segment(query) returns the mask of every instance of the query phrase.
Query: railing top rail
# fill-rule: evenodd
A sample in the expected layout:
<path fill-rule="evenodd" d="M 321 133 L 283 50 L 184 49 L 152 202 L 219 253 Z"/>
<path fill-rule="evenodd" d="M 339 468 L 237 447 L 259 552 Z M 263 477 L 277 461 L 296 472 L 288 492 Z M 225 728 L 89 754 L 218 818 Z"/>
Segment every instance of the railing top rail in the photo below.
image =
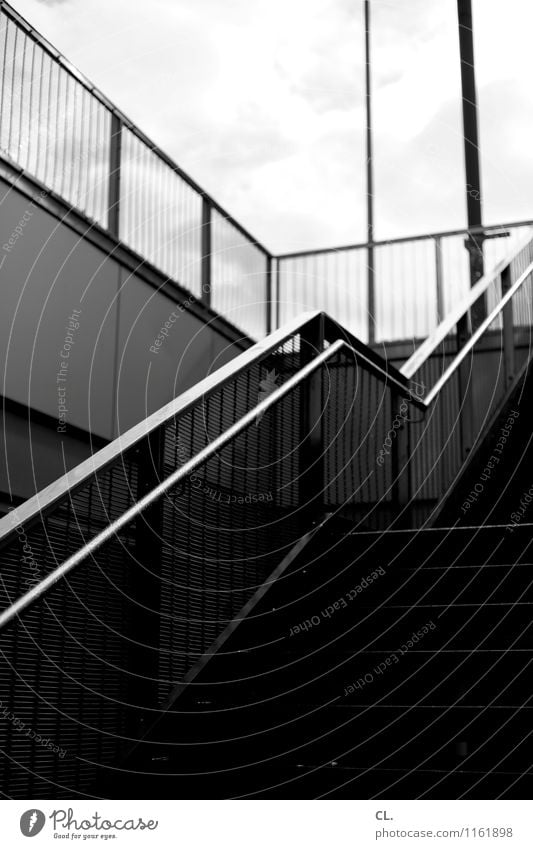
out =
<path fill-rule="evenodd" d="M 129 130 L 196 192 L 204 199 L 251 243 L 268 257 L 272 256 L 271 252 L 242 225 L 238 222 L 169 156 L 154 142 L 99 89 L 43 36 L 30 25 L 28 21 L 8 3 L 4 0 L 0 0 L 0 11 L 4 13 L 52 58 L 107 109 L 118 118 L 125 128 Z"/>
<path fill-rule="evenodd" d="M 112 522 L 59 566 L 0 613 L 0 629 L 6 625 L 49 590 L 58 581 L 167 492 L 220 450 L 273 405 L 290 392 L 304 380 L 343 349 L 352 350 L 345 341 L 339 339 L 304 366 L 283 384 L 249 411 L 193 457 L 173 472 L 120 516 Z"/>
<path fill-rule="evenodd" d="M 533 238 L 530 231 L 525 238 L 521 241 L 512 253 L 500 261 L 490 272 L 486 274 L 474 285 L 463 299 L 450 311 L 446 317 L 418 348 L 399 370 L 407 378 L 411 378 L 419 369 L 439 345 L 469 311 L 473 305 L 492 283 Z"/>
<path fill-rule="evenodd" d="M 48 510 L 71 490 L 80 486 L 92 476 L 112 463 L 124 452 L 138 443 L 157 428 L 188 409 L 222 387 L 256 362 L 275 350 L 314 321 L 326 316 L 318 310 L 300 315 L 234 358 L 194 386 L 180 395 L 92 455 L 87 459 L 0 519 L 0 542 L 16 528 Z M 420 400 L 411 395 L 404 377 L 392 366 L 353 337 L 336 323 L 328 325 L 326 320 L 326 326 L 337 328 L 335 342 L 339 339 L 349 343 L 352 338 L 358 349 L 351 347 L 370 370 L 382 377 L 384 381 L 411 398 L 414 404 L 421 406 Z"/>
<path fill-rule="evenodd" d="M 46 510 L 71 490 L 111 463 L 122 453 L 133 446 L 157 428 L 178 414 L 183 412 L 228 382 L 265 355 L 274 350 L 314 319 L 319 316 L 321 312 L 311 312 L 299 316 L 237 356 L 146 418 L 93 454 L 87 459 L 0 519 L 0 541 L 15 528 Z"/>
<path fill-rule="evenodd" d="M 399 244 L 403 244 L 428 240 L 433 240 L 456 236 L 482 235 L 486 233 L 497 233 L 497 231 L 529 226 L 533 226 L 533 219 L 495 224 L 472 228 L 432 232 L 410 236 L 348 244 L 338 246 L 294 252 L 276 255 L 277 260 L 295 259 L 333 253 L 341 253 L 346 251 Z"/>

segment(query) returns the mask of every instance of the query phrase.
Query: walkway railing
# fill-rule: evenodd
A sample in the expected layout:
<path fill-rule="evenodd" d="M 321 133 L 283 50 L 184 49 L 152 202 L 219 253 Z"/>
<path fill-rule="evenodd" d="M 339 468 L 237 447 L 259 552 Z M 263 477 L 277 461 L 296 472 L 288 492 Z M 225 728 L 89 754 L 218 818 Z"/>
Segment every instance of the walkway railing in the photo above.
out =
<path fill-rule="evenodd" d="M 115 770 L 118 761 L 165 708 L 170 698 L 228 629 L 240 623 L 256 593 L 265 589 L 291 553 L 324 517 L 348 500 L 372 520 L 374 512 L 395 512 L 396 487 L 391 466 L 376 466 L 375 457 L 391 426 L 392 411 L 412 398 L 408 382 L 390 365 L 322 314 L 312 314 L 270 334 L 0 520 L 0 698 L 7 711 L 40 735 L 36 742 L 8 722 L 0 723 L 0 784 L 4 793 L 17 798 L 44 798 L 89 792 L 101 766 Z M 39 744 L 45 734 L 55 750 Z M 416 396 L 410 406 L 422 408 Z"/>
<path fill-rule="evenodd" d="M 254 338 L 269 332 L 271 253 L 226 211 L 40 35 L 9 4 L 0 1 L 0 152 L 58 196 L 204 302 L 209 304 Z"/>
<path fill-rule="evenodd" d="M 0 155 L 42 184 L 48 195 L 55 194 L 168 277 L 219 312 L 253 338 L 260 338 L 304 311 L 323 309 L 365 342 L 426 337 L 469 287 L 468 255 L 464 245 L 465 229 L 374 243 L 375 270 L 374 315 L 368 314 L 367 243 L 275 256 L 230 215 L 44 39 L 10 5 L 0 0 Z M 498 237 L 485 243 L 485 262 L 487 270 L 508 253 L 531 220 L 484 228 Z"/>
<path fill-rule="evenodd" d="M 374 242 L 375 288 L 372 299 L 375 305 L 375 314 L 371 315 L 367 308 L 369 299 L 367 265 L 368 244 L 364 243 L 288 254 L 278 257 L 275 296 L 278 324 L 282 324 L 304 310 L 322 308 L 364 341 L 390 341 L 402 339 L 422 339 L 432 332 L 458 301 L 467 295 L 470 285 L 469 256 L 464 246 L 468 230 L 456 230 Z M 484 243 L 485 266 L 488 271 L 513 251 L 533 223 L 529 220 L 485 227 L 484 231 L 494 237 Z"/>

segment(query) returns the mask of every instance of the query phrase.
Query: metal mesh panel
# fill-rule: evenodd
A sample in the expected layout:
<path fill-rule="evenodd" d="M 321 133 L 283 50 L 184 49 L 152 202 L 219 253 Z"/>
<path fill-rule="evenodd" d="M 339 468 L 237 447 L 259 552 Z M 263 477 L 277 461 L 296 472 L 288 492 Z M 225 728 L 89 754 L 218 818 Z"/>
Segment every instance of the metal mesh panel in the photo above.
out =
<path fill-rule="evenodd" d="M 329 367 L 324 383 L 323 424 L 324 429 L 325 501 L 330 508 L 343 508 L 343 513 L 373 527 L 387 521 L 392 494 L 392 476 L 391 453 L 384 454 L 391 423 L 391 389 L 376 376 L 357 364 L 357 358 L 343 353 Z"/>
<path fill-rule="evenodd" d="M 132 544 L 131 533 L 125 530 L 84 567 L 56 585 L 43 602 L 35 606 L 19 622 L 0 632 L 0 683 L 2 705 L 8 712 L 0 721 L 1 787 L 9 796 L 53 796 L 71 788 L 87 784 L 94 771 L 89 763 L 114 759 L 121 747 L 120 736 L 127 722 L 127 683 L 128 641 L 130 629 L 127 599 L 134 573 L 125 567 L 125 555 Z M 1 604 L 3 608 L 37 583 L 93 535 L 132 504 L 136 495 L 137 471 L 134 461 L 126 461 L 102 474 L 34 526 L 17 533 L 1 554 Z"/>
<path fill-rule="evenodd" d="M 233 324 L 242 329 L 254 338 L 262 338 L 266 332 L 267 278 L 267 255 L 247 239 L 238 229 L 214 209 L 212 215 L 211 271 L 212 287 L 211 305 L 218 311 L 225 315 Z"/>
<path fill-rule="evenodd" d="M 438 500 L 447 490 L 461 464 L 460 441 L 460 398 L 458 376 L 456 373 L 443 388 L 438 397 L 425 415 L 420 411 L 415 412 L 409 424 L 411 456 L 410 463 L 411 484 L 413 497 L 416 501 L 430 503 Z M 442 346 L 442 351 L 429 358 L 417 375 L 416 379 L 427 392 L 435 383 L 442 371 L 451 363 L 454 339 Z"/>
<path fill-rule="evenodd" d="M 161 699 L 167 696 L 172 685 L 177 683 L 229 622 L 282 558 L 288 545 L 294 544 L 300 531 L 299 519 L 289 521 L 286 507 L 288 500 L 297 503 L 298 467 L 299 463 L 297 417 L 292 417 L 290 410 L 299 401 L 297 390 L 283 400 L 190 476 L 164 499 L 161 536 L 164 541 L 162 548 Z M 300 367 L 299 342 L 297 337 L 261 364 L 256 364 L 235 382 L 180 419 L 173 437 L 166 440 L 165 467 L 168 472 L 191 457 L 214 437 L 243 415 L 274 387 L 279 386 Z M 286 449 L 289 444 L 293 455 L 288 459 Z"/>
<path fill-rule="evenodd" d="M 175 171 L 130 130 L 124 128 L 122 132 L 121 182 L 120 189 L 120 238 L 133 249 L 196 295 L 201 296 L 201 256 L 202 197 Z"/>
<path fill-rule="evenodd" d="M 300 478 L 300 419 L 296 413 L 305 387 L 286 396 L 158 502 L 100 548 L 18 619 L 0 632 L 0 749 L 3 753 L 1 783 L 6 795 L 56 797 L 89 792 L 99 766 L 114 763 L 131 741 L 136 740 L 155 710 L 248 600 L 302 533 Z M 136 445 L 44 515 L 9 535 L 0 553 L 0 609 L 4 609 L 135 503 L 145 491 L 192 457 L 299 370 L 305 346 L 298 334 L 259 360 Z"/>
<path fill-rule="evenodd" d="M 81 83 L 4 13 L 0 13 L 0 67 L 2 71 L 0 125 L 0 148 L 2 152 L 78 209 L 103 226 L 107 225 L 109 158 L 110 112 Z"/>

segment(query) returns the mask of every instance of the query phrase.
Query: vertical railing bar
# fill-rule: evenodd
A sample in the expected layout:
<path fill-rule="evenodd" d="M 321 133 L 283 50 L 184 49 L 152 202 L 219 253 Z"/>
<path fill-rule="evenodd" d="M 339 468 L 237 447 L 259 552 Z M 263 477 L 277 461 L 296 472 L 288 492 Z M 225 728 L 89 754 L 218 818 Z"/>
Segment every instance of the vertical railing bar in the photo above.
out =
<path fill-rule="evenodd" d="M 69 105 L 71 82 L 71 77 L 68 73 L 65 78 L 65 93 L 64 116 L 64 125 L 62 135 L 63 146 L 62 150 L 60 176 L 60 182 L 59 193 L 70 200 L 70 193 L 67 194 L 69 187 L 67 183 L 67 169 L 66 164 L 68 160 L 69 128 Z"/>
<path fill-rule="evenodd" d="M 5 99 L 4 98 L 6 73 L 6 66 L 8 42 L 8 37 L 9 21 L 6 17 L 3 57 L 2 68 L 2 77 L 0 99 L 1 108 L 0 109 L 0 148 L 2 145 L 2 135 L 4 122 L 3 121 Z"/>
<path fill-rule="evenodd" d="M 299 455 L 300 471 L 299 476 L 300 498 L 300 508 L 313 524 L 321 519 L 325 506 L 324 478 L 325 468 L 323 428 L 323 369 L 321 368 L 314 372 L 301 388 L 300 401 L 300 438 Z M 300 336 L 300 368 L 305 366 L 323 352 L 325 335 L 324 318 L 323 314 L 315 319 Z"/>
<path fill-rule="evenodd" d="M 375 293 L 375 278 L 374 255 L 374 246 L 370 242 L 367 251 L 367 286 L 368 290 L 367 301 L 368 327 L 368 344 L 371 345 L 375 342 L 375 308 L 376 304 Z"/>
<path fill-rule="evenodd" d="M 83 185 L 84 175 L 89 171 L 90 163 L 90 145 L 87 146 L 87 154 L 85 154 L 85 140 L 88 139 L 87 115 L 85 91 L 82 87 L 81 90 L 77 88 L 77 93 L 79 101 L 79 108 L 76 109 L 76 115 L 79 111 L 79 147 L 76 154 L 77 170 L 76 188 L 75 191 L 76 203 L 87 213 L 88 208 L 87 201 L 87 197 L 83 191 Z"/>
<path fill-rule="evenodd" d="M 105 113 L 95 98 L 91 95 L 91 104 L 89 120 L 91 127 L 94 119 L 95 123 L 95 135 L 97 148 L 101 147 L 104 161 L 105 161 L 105 146 L 104 141 L 106 120 L 105 122 Z M 108 186 L 106 192 L 106 187 L 105 172 L 103 172 L 98 182 L 97 192 L 95 192 L 94 201 L 95 206 L 94 211 L 94 217 L 98 220 L 105 226 L 106 213 L 109 199 L 108 192 Z M 87 185 L 86 194 L 88 195 L 90 190 L 89 175 L 87 171 Z M 108 137 L 110 138 L 111 129 L 109 129 Z M 104 132 L 102 132 L 102 123 L 104 126 Z"/>
<path fill-rule="evenodd" d="M 108 231 L 119 240 L 120 218 L 120 183 L 121 161 L 122 133 L 122 123 L 119 117 L 115 113 L 111 113 L 110 128 L 109 176 L 108 187 Z"/>
<path fill-rule="evenodd" d="M 278 329 L 280 326 L 280 286 L 281 266 L 282 260 L 276 258 L 276 283 L 275 306 L 275 329 Z"/>
<path fill-rule="evenodd" d="M 7 148 L 11 156 L 12 131 L 13 127 L 13 113 L 14 91 L 15 78 L 16 56 L 18 33 L 18 28 L 15 28 L 15 35 L 13 49 L 13 57 L 11 75 L 11 93 L 10 100 L 9 123 L 8 143 Z"/>
<path fill-rule="evenodd" d="M 36 147 L 35 172 L 38 177 L 39 175 L 41 144 L 41 133 L 42 127 L 41 123 L 42 115 L 44 76 L 44 64 L 45 54 L 43 50 L 39 48 L 40 62 L 39 83 L 38 106 L 37 132 Z"/>
<path fill-rule="evenodd" d="M 503 335 L 504 355 L 504 365 L 505 387 L 509 386 L 514 381 L 515 369 L 514 332 L 513 319 L 513 302 L 512 299 L 503 307 L 502 314 L 503 326 L 502 331 Z M 511 265 L 509 264 L 503 270 L 501 274 L 501 295 L 503 297 L 512 285 L 511 272 Z"/>
<path fill-rule="evenodd" d="M 212 211 L 210 202 L 206 195 L 202 199 L 201 247 L 201 299 L 207 306 L 211 306 L 212 284 Z"/>
<path fill-rule="evenodd" d="M 272 285 L 273 263 L 273 257 L 269 254 L 266 261 L 266 334 L 269 335 L 272 330 Z"/>
<path fill-rule="evenodd" d="M 48 186 L 49 182 L 50 156 L 49 144 L 48 144 L 50 137 L 50 126 L 52 118 L 50 102 L 51 104 L 51 93 L 53 81 L 53 63 L 51 58 L 49 58 L 48 84 L 47 89 L 46 120 L 46 134 L 44 146 L 44 181 Z"/>
<path fill-rule="evenodd" d="M 61 76 L 62 70 L 60 66 L 56 66 L 57 76 L 57 82 L 55 108 L 55 132 L 52 157 L 53 155 L 52 174 L 51 183 L 54 190 L 56 189 L 56 177 L 58 154 L 59 125 L 60 103 L 61 81 Z"/>
<path fill-rule="evenodd" d="M 396 435 L 392 448 L 392 497 L 393 503 L 398 513 L 399 518 L 396 524 L 401 527 L 409 526 L 409 504 L 411 493 L 411 468 L 412 462 L 410 456 L 410 424 L 404 406 L 408 409 L 408 401 L 393 391 L 391 399 L 391 430 L 396 422 L 400 423 L 396 430 Z"/>
<path fill-rule="evenodd" d="M 32 118 L 34 113 L 33 106 L 33 98 L 34 86 L 33 84 L 35 68 L 35 63 L 36 45 L 32 40 L 31 44 L 32 48 L 32 53 L 30 69 L 30 92 L 29 99 L 28 122 L 28 139 L 26 155 L 26 166 L 29 170 L 33 170 L 31 167 L 32 132 Z"/>
<path fill-rule="evenodd" d="M 458 404 L 460 423 L 460 435 L 461 443 L 460 450 L 462 463 L 465 461 L 472 447 L 474 418 L 474 405 L 472 380 L 473 352 L 472 356 L 461 363 L 458 370 L 458 389 L 459 393 Z M 469 312 L 458 322 L 456 335 L 457 343 L 456 348 L 459 353 L 471 334 L 471 320 Z"/>
<path fill-rule="evenodd" d="M 442 242 L 441 237 L 436 237 L 434 241 L 435 247 L 435 270 L 436 292 L 437 325 L 444 319 L 444 300 L 443 279 L 442 256 Z"/>

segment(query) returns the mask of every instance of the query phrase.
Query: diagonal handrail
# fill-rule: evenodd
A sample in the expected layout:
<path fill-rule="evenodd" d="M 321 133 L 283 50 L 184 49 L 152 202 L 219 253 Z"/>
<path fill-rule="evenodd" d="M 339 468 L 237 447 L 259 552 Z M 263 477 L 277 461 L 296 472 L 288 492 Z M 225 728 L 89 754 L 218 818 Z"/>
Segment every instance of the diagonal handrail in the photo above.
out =
<path fill-rule="evenodd" d="M 0 614 L 0 630 L 52 588 L 57 582 L 130 523 L 171 489 L 177 485 L 198 467 L 202 465 L 267 411 L 271 407 L 287 395 L 324 364 L 342 351 L 346 351 L 358 357 L 358 352 L 343 339 L 337 339 L 298 371 L 281 386 L 260 402 L 189 460 L 178 468 L 85 544 L 47 576 L 21 596 Z M 399 384 L 396 388 L 402 390 L 405 395 L 410 395 L 406 387 Z M 14 525 L 5 521 L 9 516 L 3 520 L 11 532 Z M 390 385 L 391 379 L 384 371 L 383 375 Z M 248 350 L 242 356 L 249 354 Z M 373 365 L 369 359 L 368 365 Z M 391 381 L 396 384 L 394 377 Z M 175 408 L 173 403 L 169 407 Z"/>
<path fill-rule="evenodd" d="M 411 393 L 406 380 L 395 367 L 358 340 L 347 330 L 318 310 L 300 315 L 234 358 L 191 388 L 180 395 L 92 455 L 87 459 L 16 508 L 0 520 L 0 545 L 18 527 L 41 516 L 62 498 L 80 487 L 90 478 L 114 462 L 123 453 L 161 426 L 218 390 L 256 363 L 288 341 L 318 319 L 323 318 L 331 343 L 339 339 L 345 341 L 369 370 L 378 375 L 398 392 L 420 407 L 420 400 Z"/>
<path fill-rule="evenodd" d="M 428 407 L 463 361 L 467 355 L 502 311 L 533 272 L 533 262 L 531 262 L 524 271 L 480 325 L 457 354 L 438 380 L 421 402 Z"/>
<path fill-rule="evenodd" d="M 338 340 L 301 369 L 276 390 L 264 399 L 188 461 L 178 468 L 168 477 L 107 526 L 63 563 L 0 614 L 0 630 L 4 627 L 31 604 L 38 599 L 63 577 L 143 512 L 169 490 L 174 487 L 244 430 L 272 406 L 291 391 L 330 358 L 334 356 L 344 347 L 349 348 L 343 340 Z"/>
<path fill-rule="evenodd" d="M 490 286 L 532 240 L 532 234 L 530 231 L 525 238 L 519 242 L 513 253 L 502 260 L 488 273 L 481 277 L 464 298 L 450 311 L 446 317 L 416 350 L 399 370 L 405 377 L 410 378 L 416 373 L 429 358 L 441 343 L 453 330 L 459 322 L 470 310 L 476 301 L 487 291 Z"/>

